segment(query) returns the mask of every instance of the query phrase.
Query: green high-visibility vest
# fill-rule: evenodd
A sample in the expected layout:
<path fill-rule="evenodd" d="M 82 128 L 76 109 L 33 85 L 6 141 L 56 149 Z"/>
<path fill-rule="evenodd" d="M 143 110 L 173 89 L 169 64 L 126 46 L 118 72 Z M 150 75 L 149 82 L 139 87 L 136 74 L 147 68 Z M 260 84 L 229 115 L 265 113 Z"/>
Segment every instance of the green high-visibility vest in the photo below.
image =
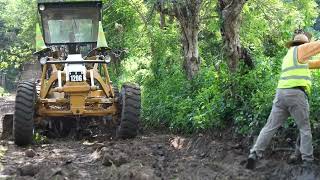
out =
<path fill-rule="evenodd" d="M 297 53 L 297 46 L 294 47 L 290 48 L 287 53 L 283 60 L 282 66 L 282 70 L 277 89 L 278 88 L 289 88 L 296 87 L 300 86 L 304 88 L 309 95 L 311 92 L 311 75 L 308 64 L 302 64 L 298 62 Z"/>
<path fill-rule="evenodd" d="M 99 28 L 98 35 L 97 44 L 97 48 L 108 47 L 104 32 L 103 30 L 102 23 L 103 22 L 99 21 Z"/>
<path fill-rule="evenodd" d="M 41 32 L 39 23 L 37 23 L 36 26 L 36 51 L 38 52 L 42 50 L 47 48 L 46 46 Z"/>

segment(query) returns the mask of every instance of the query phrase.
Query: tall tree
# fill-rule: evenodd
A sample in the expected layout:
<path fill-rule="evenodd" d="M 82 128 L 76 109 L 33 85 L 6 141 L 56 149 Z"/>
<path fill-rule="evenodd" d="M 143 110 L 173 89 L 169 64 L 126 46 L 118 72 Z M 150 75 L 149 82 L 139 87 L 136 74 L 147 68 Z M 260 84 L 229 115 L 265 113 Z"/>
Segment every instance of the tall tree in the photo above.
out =
<path fill-rule="evenodd" d="M 173 4 L 175 16 L 179 22 L 181 28 L 182 34 L 182 43 L 184 55 L 184 68 L 186 72 L 188 79 L 192 79 L 196 75 L 200 68 L 200 60 L 198 46 L 198 37 L 200 26 L 200 9 L 202 0 L 186 0 L 183 2 L 174 2 Z"/>
<path fill-rule="evenodd" d="M 200 68 L 200 60 L 198 46 L 198 36 L 200 28 L 200 13 L 202 2 L 202 0 L 182 0 L 178 1 L 174 0 L 164 2 L 164 0 L 157 0 L 157 9 L 160 14 L 160 26 L 163 27 L 165 26 L 165 21 L 164 14 L 175 17 L 180 25 L 182 42 L 184 62 L 183 65 L 184 69 L 189 80 L 194 78 Z M 164 7 L 166 3 L 168 7 Z"/>
<path fill-rule="evenodd" d="M 253 67 L 252 59 L 250 55 L 246 49 L 241 46 L 240 38 L 239 31 L 240 33 L 241 18 L 241 14 L 243 7 L 247 0 L 240 0 L 236 1 L 232 0 L 219 0 L 219 12 L 222 24 L 221 25 L 221 32 L 224 42 L 224 50 L 226 53 L 228 59 L 228 63 L 229 69 L 232 73 L 236 72 L 239 60 L 239 59 L 243 59 L 249 67 Z"/>

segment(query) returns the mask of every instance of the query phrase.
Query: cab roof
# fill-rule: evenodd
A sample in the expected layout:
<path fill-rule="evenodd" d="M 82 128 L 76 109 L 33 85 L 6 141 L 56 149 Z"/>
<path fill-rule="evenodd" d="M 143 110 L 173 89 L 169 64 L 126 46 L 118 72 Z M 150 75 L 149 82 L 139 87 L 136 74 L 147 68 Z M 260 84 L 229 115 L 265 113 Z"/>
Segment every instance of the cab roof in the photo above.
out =
<path fill-rule="evenodd" d="M 37 0 L 37 2 L 38 6 L 43 5 L 44 5 L 47 7 L 55 8 L 68 7 L 96 7 L 101 9 L 102 7 L 102 0 Z"/>
<path fill-rule="evenodd" d="M 103 1 L 101 0 L 37 0 L 38 5 L 39 4 L 52 3 L 70 3 L 85 2 L 83 3 L 89 2 L 93 2 L 100 3 Z"/>

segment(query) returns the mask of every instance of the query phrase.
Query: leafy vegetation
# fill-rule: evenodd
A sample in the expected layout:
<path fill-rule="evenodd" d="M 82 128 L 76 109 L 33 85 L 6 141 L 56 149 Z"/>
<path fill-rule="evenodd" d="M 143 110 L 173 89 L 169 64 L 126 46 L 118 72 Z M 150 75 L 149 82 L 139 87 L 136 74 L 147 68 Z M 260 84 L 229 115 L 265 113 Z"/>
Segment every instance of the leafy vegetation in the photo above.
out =
<path fill-rule="evenodd" d="M 15 1 L 5 0 L 0 0 L 0 64 L 1 72 L 7 73 L 8 83 L 7 87 L 10 89 L 14 88 L 13 82 L 15 82 L 19 71 L 21 67 L 20 65 L 24 62 L 32 61 L 32 54 L 34 51 L 35 41 L 34 43 L 35 35 L 35 22 L 37 17 L 35 9 L 36 5 L 36 0 L 19 0 Z"/>
<path fill-rule="evenodd" d="M 230 72 L 229 55 L 225 48 L 226 37 L 221 31 L 223 19 L 218 9 L 221 8 L 221 0 L 202 1 L 199 11 L 199 29 L 195 29 L 198 35 L 199 68 L 195 75 L 190 78 L 186 73 L 185 63 L 186 57 L 183 41 L 186 38 L 182 36 L 186 29 L 182 27 L 181 19 L 173 12 L 178 5 L 183 10 L 188 10 L 182 0 L 179 5 L 170 1 L 146 0 L 104 0 L 103 24 L 109 46 L 119 53 L 111 65 L 111 74 L 113 82 L 118 85 L 128 81 L 135 82 L 141 85 L 143 92 L 143 118 L 146 125 L 153 126 L 165 125 L 174 131 L 191 133 L 216 128 L 224 128 L 232 124 L 237 133 L 246 134 L 257 133 L 264 124 L 270 112 L 279 74 L 282 58 L 286 52 L 285 43 L 293 34 L 294 30 L 300 27 L 313 33 L 315 39 L 320 37 L 315 24 L 318 16 L 317 2 L 313 0 L 252 0 L 244 3 L 240 16 L 239 42 L 254 64 L 254 68 L 249 68 L 245 59 L 240 56 L 235 72 Z M 6 0 L 0 0 L 0 46 L 0 66 L 3 71 L 13 72 L 22 63 L 32 59 L 31 55 L 34 50 L 34 27 L 36 19 L 35 1 L 23 0 L 12 1 Z M 313 72 L 314 82 L 313 91 L 310 97 L 311 111 L 311 120 L 314 125 L 319 123 L 320 93 L 320 75 L 318 70 Z"/>
<path fill-rule="evenodd" d="M 9 94 L 4 88 L 0 86 L 0 97 L 6 96 L 10 95 Z"/>
<path fill-rule="evenodd" d="M 49 143 L 49 141 L 47 137 L 42 135 L 38 132 L 36 132 L 33 136 L 33 140 L 35 144 L 44 144 Z"/>

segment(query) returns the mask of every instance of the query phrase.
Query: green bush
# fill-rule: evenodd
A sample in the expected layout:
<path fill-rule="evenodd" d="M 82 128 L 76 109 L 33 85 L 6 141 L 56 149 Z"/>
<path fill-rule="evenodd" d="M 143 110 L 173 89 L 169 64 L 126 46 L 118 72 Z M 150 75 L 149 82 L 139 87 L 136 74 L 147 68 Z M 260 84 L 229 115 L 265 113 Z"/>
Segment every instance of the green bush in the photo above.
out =
<path fill-rule="evenodd" d="M 272 71 L 272 66 L 275 64 L 269 62 L 275 62 L 274 58 L 273 60 L 266 61 L 267 63 L 262 62 L 262 63 L 256 65 L 256 68 L 252 70 L 247 72 L 247 74 L 240 76 L 236 79 L 237 88 L 236 92 L 238 97 L 235 102 L 239 108 L 235 112 L 234 117 L 234 121 L 236 125 L 236 131 L 242 134 L 255 133 L 260 130 L 260 127 L 264 125 L 269 114 L 272 106 L 272 101 L 274 97 L 276 90 L 278 76 L 277 73 Z"/>
<path fill-rule="evenodd" d="M 8 96 L 9 94 L 4 88 L 0 86 L 0 97 Z"/>

